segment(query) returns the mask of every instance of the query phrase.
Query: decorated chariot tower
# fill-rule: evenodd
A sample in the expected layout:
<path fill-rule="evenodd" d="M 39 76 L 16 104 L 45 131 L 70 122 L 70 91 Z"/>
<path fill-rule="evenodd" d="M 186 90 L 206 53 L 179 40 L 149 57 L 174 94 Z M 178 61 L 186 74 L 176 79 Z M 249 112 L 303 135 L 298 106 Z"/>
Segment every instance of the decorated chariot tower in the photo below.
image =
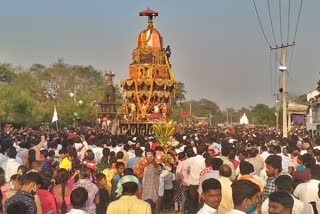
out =
<path fill-rule="evenodd" d="M 170 118 L 171 110 L 172 110 L 171 103 L 174 98 L 177 85 L 177 82 L 171 70 L 171 65 L 169 60 L 171 53 L 170 46 L 164 47 L 162 36 L 157 30 L 153 21 L 154 17 L 158 16 L 158 12 L 149 9 L 139 12 L 139 16 L 147 16 L 148 18 L 147 28 L 140 32 L 137 39 L 137 47 L 132 52 L 132 62 L 129 66 L 129 78 L 125 80 L 121 80 L 120 84 L 123 89 L 123 93 L 125 100 L 125 106 L 124 123 L 131 124 L 139 123 L 141 124 L 152 123 L 155 121 L 161 121 L 166 122 Z"/>

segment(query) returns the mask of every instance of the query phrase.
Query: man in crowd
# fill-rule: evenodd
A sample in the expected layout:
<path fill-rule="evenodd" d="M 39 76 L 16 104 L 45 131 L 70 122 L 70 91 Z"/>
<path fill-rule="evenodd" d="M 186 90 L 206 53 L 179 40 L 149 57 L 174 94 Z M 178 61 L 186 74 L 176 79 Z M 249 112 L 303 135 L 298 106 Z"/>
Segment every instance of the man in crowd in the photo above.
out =
<path fill-rule="evenodd" d="M 292 214 L 292 210 L 294 202 L 294 200 L 291 195 L 287 192 L 283 191 L 277 191 L 279 192 L 274 192 L 269 195 L 269 206 L 268 210 L 269 214 Z"/>
<path fill-rule="evenodd" d="M 160 177 L 161 171 L 161 167 L 156 163 L 154 151 L 151 150 L 146 152 L 146 156 L 148 164 L 145 169 L 144 171 L 142 183 L 142 188 L 143 190 L 142 195 L 142 199 L 145 200 L 150 200 L 157 205 L 156 206 L 157 212 L 159 212 L 160 208 L 159 193 L 158 195 L 159 189 Z"/>
<path fill-rule="evenodd" d="M 202 188 L 203 192 L 202 192 L 201 196 L 204 202 L 204 204 L 197 214 L 209 214 L 207 213 L 213 214 L 217 214 L 218 212 L 219 205 L 221 201 L 222 195 L 221 190 L 221 186 L 220 182 L 217 179 L 211 178 L 204 180 L 202 184 Z"/>
<path fill-rule="evenodd" d="M 318 196 L 318 190 L 316 187 L 319 185 L 320 181 L 320 166 L 318 165 L 316 165 L 311 168 L 311 180 L 310 180 L 307 182 L 299 184 L 296 188 L 293 194 L 294 196 L 298 198 L 302 201 L 307 204 L 311 202 L 319 202 L 320 200 Z"/>
<path fill-rule="evenodd" d="M 292 214 L 298 214 L 305 213 L 309 213 L 308 210 L 307 204 L 306 204 L 293 196 L 293 195 L 290 194 L 292 190 L 292 180 L 290 176 L 288 175 L 281 175 L 277 177 L 275 181 L 275 190 L 276 192 L 281 191 L 288 192 L 294 200 L 294 202 L 292 210 Z M 263 203 L 261 209 L 261 214 L 268 214 L 269 197 Z"/>
<path fill-rule="evenodd" d="M 273 192 L 275 191 L 275 181 L 277 177 L 278 177 L 282 170 L 281 159 L 281 157 L 276 155 L 271 155 L 269 156 L 268 156 L 265 162 L 266 164 L 266 172 L 268 177 L 266 186 L 265 186 L 262 198 L 262 201 L 266 200 L 269 195 Z"/>
<path fill-rule="evenodd" d="M 197 155 L 193 157 L 189 158 L 186 168 L 190 173 L 189 176 L 189 185 L 190 183 L 189 192 L 189 209 L 190 213 L 196 213 L 198 209 L 198 191 L 197 191 L 199 183 L 200 176 L 200 172 L 204 169 L 205 169 L 205 160 L 202 155 L 205 151 L 203 147 L 201 147 L 201 146 L 197 148 Z"/>
<path fill-rule="evenodd" d="M 21 180 L 21 184 L 22 186 L 20 191 L 17 191 L 17 193 L 6 201 L 5 204 L 4 208 L 7 213 L 7 210 L 12 210 L 12 207 L 17 206 L 17 204 L 21 203 L 21 202 L 25 204 L 27 208 L 27 210 L 25 210 L 25 214 L 33 214 L 37 213 L 36 203 L 35 205 L 34 197 L 38 188 L 38 185 L 42 184 L 41 183 L 41 177 L 39 173 L 34 172 L 30 172 L 22 176 Z"/>
<path fill-rule="evenodd" d="M 231 175 L 232 174 L 231 169 L 228 165 L 224 164 L 220 166 L 219 171 L 219 180 L 221 184 L 222 188 L 222 197 L 218 213 L 221 214 L 227 213 L 229 211 L 233 208 L 232 194 L 232 190 L 231 187 L 232 183 L 230 179 Z"/>
<path fill-rule="evenodd" d="M 246 180 L 237 180 L 239 181 L 235 181 L 232 185 L 232 195 L 234 206 L 234 208 L 226 214 L 244 214 L 253 213 L 255 212 L 257 207 L 260 202 L 260 190 L 259 186 L 250 181 Z"/>

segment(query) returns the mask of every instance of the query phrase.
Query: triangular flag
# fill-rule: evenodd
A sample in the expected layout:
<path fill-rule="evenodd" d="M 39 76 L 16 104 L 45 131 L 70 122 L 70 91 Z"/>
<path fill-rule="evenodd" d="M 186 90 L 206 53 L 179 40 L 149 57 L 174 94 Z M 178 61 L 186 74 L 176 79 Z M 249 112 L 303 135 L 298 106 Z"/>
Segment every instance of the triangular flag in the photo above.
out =
<path fill-rule="evenodd" d="M 52 120 L 52 123 L 56 121 L 58 121 L 58 117 L 56 107 L 54 104 L 54 112 Z"/>

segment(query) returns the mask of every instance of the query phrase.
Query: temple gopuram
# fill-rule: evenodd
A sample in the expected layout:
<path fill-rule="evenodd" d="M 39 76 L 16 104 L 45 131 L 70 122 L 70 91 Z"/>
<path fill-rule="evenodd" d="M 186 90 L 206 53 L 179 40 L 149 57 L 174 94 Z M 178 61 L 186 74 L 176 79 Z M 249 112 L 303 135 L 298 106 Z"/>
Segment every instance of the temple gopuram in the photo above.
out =
<path fill-rule="evenodd" d="M 172 110 L 172 100 L 175 99 L 175 94 L 177 86 L 177 82 L 171 70 L 171 65 L 169 60 L 171 53 L 170 45 L 164 48 L 162 36 L 157 30 L 153 21 L 154 17 L 158 16 L 158 12 L 152 10 L 148 8 L 148 9 L 140 12 L 139 15 L 148 17 L 147 28 L 140 32 L 137 38 L 137 46 L 132 52 L 132 61 L 129 67 L 129 78 L 125 80 L 121 80 L 120 85 L 123 89 L 123 95 L 125 99 L 125 111 L 122 124 L 120 123 L 120 134 L 139 135 L 153 135 L 152 123 L 160 121 L 165 122 L 169 120 Z"/>

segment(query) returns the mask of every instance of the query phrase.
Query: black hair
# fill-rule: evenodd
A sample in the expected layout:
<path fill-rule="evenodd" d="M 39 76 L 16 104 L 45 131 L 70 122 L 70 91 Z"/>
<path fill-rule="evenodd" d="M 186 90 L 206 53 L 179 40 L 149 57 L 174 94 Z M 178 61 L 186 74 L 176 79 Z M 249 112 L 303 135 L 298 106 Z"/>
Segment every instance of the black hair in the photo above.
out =
<path fill-rule="evenodd" d="M 9 158 L 16 158 L 17 152 L 15 148 L 16 147 L 11 146 L 7 149 L 6 153 Z"/>
<path fill-rule="evenodd" d="M 239 165 L 240 173 L 242 175 L 246 175 L 254 172 L 254 166 L 250 163 L 246 161 L 241 161 Z"/>
<path fill-rule="evenodd" d="M 36 153 L 34 149 L 30 149 L 28 152 L 28 158 L 29 168 L 31 168 L 31 166 L 32 162 L 36 160 Z"/>
<path fill-rule="evenodd" d="M 143 153 L 143 150 L 140 148 L 136 148 L 135 150 L 135 154 L 137 157 L 141 157 Z"/>
<path fill-rule="evenodd" d="M 126 168 L 124 171 L 124 175 L 134 175 L 134 172 L 132 168 Z"/>
<path fill-rule="evenodd" d="M 28 209 L 28 207 L 26 203 L 22 201 L 16 201 L 7 206 L 6 211 L 7 214 L 25 214 Z"/>
<path fill-rule="evenodd" d="M 118 159 L 122 159 L 124 157 L 124 153 L 122 151 L 118 151 L 120 152 L 117 152 L 116 157 Z"/>
<path fill-rule="evenodd" d="M 294 200 L 293 198 L 288 192 L 284 191 L 276 191 L 278 192 L 274 192 L 269 195 L 269 203 L 271 202 L 275 202 L 280 204 L 286 208 L 290 208 L 291 211 L 292 209 L 294 204 Z"/>
<path fill-rule="evenodd" d="M 63 168 L 59 169 L 57 173 L 57 177 L 56 179 L 59 184 L 61 184 L 61 189 L 62 201 L 63 199 L 61 209 L 63 213 L 66 213 L 67 211 L 67 205 L 65 199 L 65 188 L 67 184 L 67 182 L 69 178 L 69 173 L 66 169 Z"/>
<path fill-rule="evenodd" d="M 277 186 L 279 191 L 284 191 L 291 192 L 292 188 L 292 180 L 290 176 L 286 175 L 281 175 L 277 177 L 275 181 L 275 185 Z"/>
<path fill-rule="evenodd" d="M 320 166 L 318 165 L 314 165 L 316 166 L 311 167 L 310 171 L 311 175 L 311 179 L 313 179 L 320 180 Z"/>
<path fill-rule="evenodd" d="M 106 178 L 106 175 L 102 173 L 98 173 L 96 176 L 96 180 L 99 181 L 100 181 L 105 178 Z"/>
<path fill-rule="evenodd" d="M 138 189 L 138 185 L 134 182 L 127 182 L 123 184 L 122 185 L 123 190 L 122 193 L 124 194 L 126 193 L 130 195 L 134 195 L 137 191 Z"/>
<path fill-rule="evenodd" d="M 84 207 L 88 199 L 88 191 L 83 187 L 79 187 L 75 189 L 71 192 L 71 193 L 70 197 L 72 206 L 76 209 L 80 209 Z"/>
<path fill-rule="evenodd" d="M 265 163 L 271 166 L 272 168 L 277 169 L 278 169 L 278 173 L 280 173 L 282 170 L 282 158 L 280 156 L 276 155 L 269 155 L 265 161 Z"/>
<path fill-rule="evenodd" d="M 37 184 L 41 184 L 42 180 L 42 179 L 39 173 L 34 172 L 30 172 L 22 176 L 21 180 L 21 184 L 23 185 L 27 185 L 33 182 L 35 182 Z"/>
<path fill-rule="evenodd" d="M 22 165 L 20 165 L 17 170 L 17 173 L 20 169 L 22 171 L 22 175 L 26 174 L 28 170 L 26 166 Z"/>
<path fill-rule="evenodd" d="M 85 159 L 90 161 L 94 160 L 95 156 L 94 152 L 91 150 L 87 150 L 86 154 L 87 152 L 87 154 L 85 158 Z"/>
<path fill-rule="evenodd" d="M 230 177 L 232 174 L 232 170 L 230 166 L 225 164 L 224 164 L 220 166 L 219 169 L 219 175 L 226 177 Z"/>
<path fill-rule="evenodd" d="M 115 166 L 116 169 L 117 167 L 117 169 L 122 166 L 124 166 L 126 165 L 122 162 L 117 162 Z"/>
<path fill-rule="evenodd" d="M 259 192 L 260 192 L 260 189 L 258 185 L 250 181 L 246 180 L 237 180 L 231 185 L 232 189 L 232 195 L 233 201 L 235 206 L 239 206 L 246 198 L 250 199 Z"/>
<path fill-rule="evenodd" d="M 221 191 L 221 185 L 220 181 L 214 178 L 210 178 L 205 180 L 202 182 L 202 189 L 204 193 L 205 193 L 210 190 L 215 190 L 220 189 Z"/>
<path fill-rule="evenodd" d="M 213 170 L 219 170 L 220 167 L 223 163 L 222 159 L 218 158 L 213 158 L 212 161 L 212 166 Z"/>

